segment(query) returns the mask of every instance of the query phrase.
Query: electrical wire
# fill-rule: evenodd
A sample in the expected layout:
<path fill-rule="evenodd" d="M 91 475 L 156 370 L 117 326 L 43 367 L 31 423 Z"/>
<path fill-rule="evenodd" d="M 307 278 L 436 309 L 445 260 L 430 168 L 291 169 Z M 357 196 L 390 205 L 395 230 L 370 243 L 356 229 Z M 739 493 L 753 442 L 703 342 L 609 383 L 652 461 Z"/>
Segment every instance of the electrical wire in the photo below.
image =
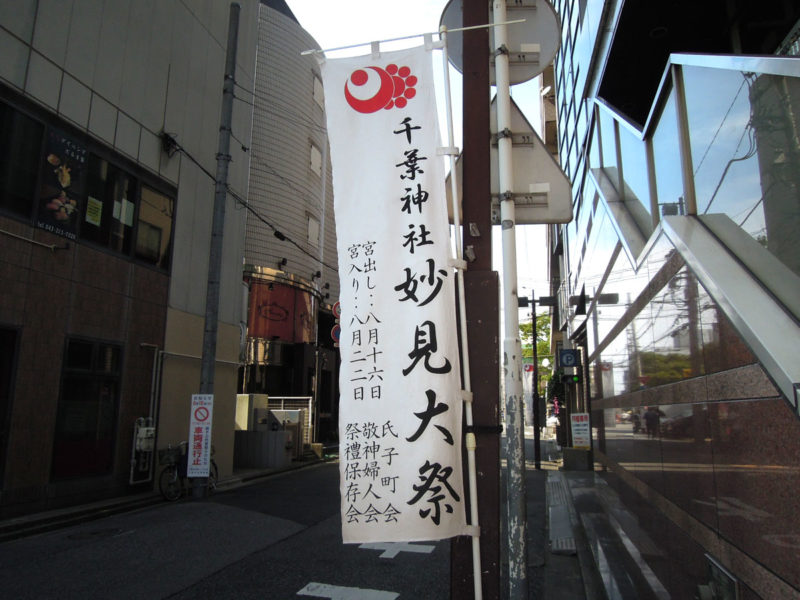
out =
<path fill-rule="evenodd" d="M 310 258 L 335 272 L 338 272 L 338 268 L 323 261 L 309 252 L 288 236 L 287 236 L 271 223 L 250 205 L 248 201 L 242 197 L 228 186 L 225 187 L 228 194 L 229 194 L 256 218 L 272 229 L 275 235 L 279 240 L 288 242 Z M 211 173 L 207 169 L 173 138 L 171 140 L 177 150 L 197 166 L 203 173 L 209 177 L 214 184 L 218 183 L 216 177 Z M 288 182 L 273 170 L 275 174 L 291 187 Z"/>
<path fill-rule="evenodd" d="M 279 230 L 271 223 L 259 213 L 244 199 L 238 194 L 228 187 L 227 190 L 230 195 L 259 220 L 273 230 L 277 237 L 282 241 L 286 241 L 293 245 L 303 253 L 334 272 L 338 272 L 338 268 L 329 264 L 313 255 Z"/>
<path fill-rule="evenodd" d="M 233 97 L 234 99 L 239 101 L 250 106 L 255 107 L 255 103 L 245 100 L 242 98 L 234 94 Z"/>
<path fill-rule="evenodd" d="M 696 176 L 700 169 L 717 137 L 720 132 L 745 84 L 748 83 L 747 78 L 744 78 L 738 90 L 715 132 L 697 166 L 693 174 Z"/>

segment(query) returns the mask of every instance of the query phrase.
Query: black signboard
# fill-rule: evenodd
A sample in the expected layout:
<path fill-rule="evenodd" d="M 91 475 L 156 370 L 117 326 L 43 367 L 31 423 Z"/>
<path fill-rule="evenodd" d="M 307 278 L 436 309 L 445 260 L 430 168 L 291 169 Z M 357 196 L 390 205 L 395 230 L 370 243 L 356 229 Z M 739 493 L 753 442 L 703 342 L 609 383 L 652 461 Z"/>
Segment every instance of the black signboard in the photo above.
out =
<path fill-rule="evenodd" d="M 49 130 L 45 149 L 42 182 L 40 190 L 36 226 L 53 233 L 74 240 L 77 236 L 77 230 L 81 204 L 84 198 L 84 177 L 88 154 L 85 147 L 57 130 Z"/>

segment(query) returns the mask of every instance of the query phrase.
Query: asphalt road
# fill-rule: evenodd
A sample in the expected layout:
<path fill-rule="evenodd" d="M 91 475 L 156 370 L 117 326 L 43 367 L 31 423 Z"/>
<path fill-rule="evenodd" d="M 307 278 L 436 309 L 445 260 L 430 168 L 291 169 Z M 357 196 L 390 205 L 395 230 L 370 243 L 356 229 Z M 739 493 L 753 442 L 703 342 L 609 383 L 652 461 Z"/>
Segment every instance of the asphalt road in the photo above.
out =
<path fill-rule="evenodd" d="M 255 599 L 324 598 L 362 600 L 420 599 L 449 599 L 449 541 L 368 547 L 341 543 L 337 463 L 328 463 L 278 475 L 248 486 L 222 492 L 206 500 L 162 504 L 141 511 L 114 516 L 86 524 L 0 544 L 0 599 L 203 599 Z"/>

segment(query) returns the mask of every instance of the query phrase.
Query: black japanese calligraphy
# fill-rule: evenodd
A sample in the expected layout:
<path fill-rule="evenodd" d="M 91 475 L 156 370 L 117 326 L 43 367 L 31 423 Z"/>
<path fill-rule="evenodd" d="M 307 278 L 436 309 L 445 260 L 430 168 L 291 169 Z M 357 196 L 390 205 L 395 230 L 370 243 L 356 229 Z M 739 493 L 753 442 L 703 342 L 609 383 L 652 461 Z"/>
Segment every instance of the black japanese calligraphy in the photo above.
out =
<path fill-rule="evenodd" d="M 426 321 L 416 327 L 414 338 L 414 348 L 408 355 L 412 360 L 411 364 L 402 371 L 403 375 L 407 376 L 415 367 L 422 360 L 426 370 L 432 373 L 441 374 L 450 372 L 452 368 L 449 359 L 443 357 L 444 363 L 440 366 L 433 366 L 431 363 L 431 358 L 438 350 L 435 325 L 430 321 Z"/>
<path fill-rule="evenodd" d="M 424 223 L 419 225 L 419 232 L 414 224 L 409 224 L 408 228 L 412 231 L 404 236 L 404 240 L 403 247 L 407 247 L 411 254 L 414 254 L 415 248 L 424 245 L 431 245 L 435 242 L 429 239 L 430 231 L 428 231 Z"/>
<path fill-rule="evenodd" d="M 419 509 L 419 515 L 423 518 L 430 517 L 434 524 L 439 525 L 441 514 L 441 506 L 443 502 L 446 513 L 453 513 L 453 507 L 450 498 L 456 501 L 460 501 L 460 497 L 450 485 L 448 481 L 453 471 L 451 467 L 443 467 L 438 463 L 431 463 L 427 461 L 419 470 L 421 484 L 412 486 L 416 493 L 412 499 L 408 501 L 409 506 L 415 504 L 427 495 L 426 502 L 433 507 Z M 441 492 L 444 487 L 449 496 Z"/>
<path fill-rule="evenodd" d="M 405 117 L 401 123 L 403 127 L 399 130 L 392 131 L 395 134 L 405 134 L 408 142 L 410 144 L 412 140 L 411 138 L 411 134 L 413 130 L 419 130 L 422 128 L 419 126 L 411 126 L 411 117 Z"/>
<path fill-rule="evenodd" d="M 420 425 L 416 432 L 410 437 L 405 439 L 410 442 L 414 442 L 422 435 L 433 418 L 449 410 L 449 407 L 443 403 L 436 404 L 436 393 L 430 389 L 426 391 L 427 401 L 427 407 L 425 411 L 413 413 L 421 420 Z M 440 425 L 434 425 L 444 436 L 444 441 L 450 445 L 453 445 L 453 439 L 452 435 L 448 429 Z"/>
<path fill-rule="evenodd" d="M 436 270 L 434 259 L 427 259 L 426 262 L 428 269 L 427 273 L 420 275 L 416 273 L 412 273 L 410 268 L 404 268 L 405 280 L 394 287 L 396 291 L 403 292 L 404 295 L 398 300 L 402 301 L 411 300 L 421 307 L 426 305 L 436 298 L 440 291 L 445 279 L 448 275 L 447 271 L 443 269 Z M 427 294 L 421 302 L 417 294 L 418 288 L 420 283 L 427 286 Z"/>
<path fill-rule="evenodd" d="M 401 513 L 384 496 L 396 493 L 396 484 L 398 476 L 391 471 L 392 459 L 400 454 L 391 440 L 398 438 L 390 421 L 380 424 L 370 421 L 356 423 L 347 423 L 344 428 L 344 443 L 343 454 L 345 461 L 343 476 L 346 483 L 344 490 L 345 500 L 349 505 L 345 513 L 345 518 L 348 523 L 394 522 Z M 385 445 L 387 441 L 392 445 Z"/>

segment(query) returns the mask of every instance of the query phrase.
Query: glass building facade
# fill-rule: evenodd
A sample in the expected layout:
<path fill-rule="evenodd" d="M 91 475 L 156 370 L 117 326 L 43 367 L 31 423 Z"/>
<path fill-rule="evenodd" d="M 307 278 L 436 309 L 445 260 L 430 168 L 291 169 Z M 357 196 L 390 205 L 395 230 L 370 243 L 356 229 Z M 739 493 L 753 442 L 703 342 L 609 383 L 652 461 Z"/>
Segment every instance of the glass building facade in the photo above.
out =
<path fill-rule="evenodd" d="M 562 24 L 561 48 L 554 64 L 560 162 L 573 184 L 574 220 L 551 230 L 551 292 L 561 300 L 553 322 L 558 343 L 581 350 L 583 378 L 562 391 L 569 411 L 591 413 L 594 457 L 602 481 L 613 485 L 638 519 L 638 551 L 671 597 L 690 598 L 708 588 L 710 564 L 721 565 L 732 577 L 737 598 L 791 597 L 800 594 L 800 576 L 792 564 L 800 548 L 800 500 L 797 495 L 800 424 L 798 420 L 798 360 L 789 358 L 800 345 L 800 250 L 795 243 L 800 217 L 800 60 L 791 51 L 800 11 L 775 3 L 709 2 L 692 24 L 659 8 L 658 3 L 553 0 Z"/>

